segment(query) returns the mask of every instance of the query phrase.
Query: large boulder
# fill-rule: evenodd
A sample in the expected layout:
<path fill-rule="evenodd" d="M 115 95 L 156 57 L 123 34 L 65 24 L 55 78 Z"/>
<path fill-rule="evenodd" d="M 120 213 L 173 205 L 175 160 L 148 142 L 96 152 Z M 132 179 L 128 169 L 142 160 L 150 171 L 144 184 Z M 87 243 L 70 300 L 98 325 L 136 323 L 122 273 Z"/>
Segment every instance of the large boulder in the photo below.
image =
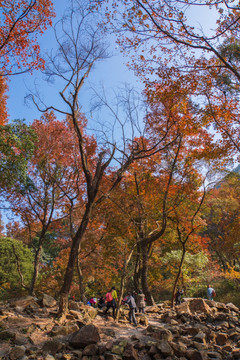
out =
<path fill-rule="evenodd" d="M 77 324 L 66 324 L 68 325 L 62 326 L 55 325 L 50 332 L 49 335 L 53 337 L 58 336 L 66 336 L 75 333 L 79 328 Z"/>
<path fill-rule="evenodd" d="M 43 306 L 46 307 L 55 307 L 57 303 L 55 299 L 53 297 L 46 294 L 43 294 L 42 300 L 41 301 Z"/>
<path fill-rule="evenodd" d="M 9 301 L 10 306 L 15 308 L 16 307 L 25 309 L 28 306 L 33 304 L 37 306 L 37 304 L 34 297 L 30 296 L 26 296 L 18 299 L 14 299 Z"/>
<path fill-rule="evenodd" d="M 147 335 L 151 335 L 154 339 L 160 340 L 164 340 L 171 341 L 173 338 L 172 332 L 165 328 L 160 326 L 155 326 L 151 325 L 147 327 L 146 332 Z"/>
<path fill-rule="evenodd" d="M 148 306 L 145 308 L 145 312 L 150 313 L 158 313 L 160 312 L 160 308 L 156 305 L 152 305 L 154 306 Z"/>
<path fill-rule="evenodd" d="M 177 313 L 182 314 L 188 314 L 190 315 L 191 313 L 189 307 L 188 302 L 184 302 L 179 305 L 175 307 L 177 308 L 176 309 Z"/>
<path fill-rule="evenodd" d="M 239 308 L 234 305 L 235 304 L 229 303 L 225 305 L 227 306 L 226 307 L 230 310 L 234 312 L 239 313 Z"/>
<path fill-rule="evenodd" d="M 211 313 L 211 309 L 204 300 L 200 298 L 198 298 L 190 300 L 188 305 L 189 305 L 190 312 L 193 314 L 193 313 L 200 312 L 207 314 L 209 314 Z"/>
<path fill-rule="evenodd" d="M 71 300 L 69 300 L 68 307 L 69 310 L 80 311 L 81 305 L 81 303 Z"/>
<path fill-rule="evenodd" d="M 86 325 L 76 332 L 71 335 L 69 339 L 69 344 L 75 348 L 81 348 L 85 347 L 90 344 L 95 344 L 100 341 L 100 337 L 98 329 L 93 325 Z"/>

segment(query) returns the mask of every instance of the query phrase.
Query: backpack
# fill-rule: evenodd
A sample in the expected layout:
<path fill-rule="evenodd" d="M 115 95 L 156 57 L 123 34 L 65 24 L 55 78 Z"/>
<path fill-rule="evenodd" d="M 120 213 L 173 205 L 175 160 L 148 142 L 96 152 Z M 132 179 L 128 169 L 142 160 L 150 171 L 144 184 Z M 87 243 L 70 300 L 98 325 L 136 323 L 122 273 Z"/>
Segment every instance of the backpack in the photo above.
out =
<path fill-rule="evenodd" d="M 107 302 L 111 302 L 113 299 L 111 291 L 110 293 L 109 291 L 106 295 L 106 300 Z"/>
<path fill-rule="evenodd" d="M 212 297 L 215 297 L 216 295 L 216 293 L 214 289 L 212 292 Z"/>

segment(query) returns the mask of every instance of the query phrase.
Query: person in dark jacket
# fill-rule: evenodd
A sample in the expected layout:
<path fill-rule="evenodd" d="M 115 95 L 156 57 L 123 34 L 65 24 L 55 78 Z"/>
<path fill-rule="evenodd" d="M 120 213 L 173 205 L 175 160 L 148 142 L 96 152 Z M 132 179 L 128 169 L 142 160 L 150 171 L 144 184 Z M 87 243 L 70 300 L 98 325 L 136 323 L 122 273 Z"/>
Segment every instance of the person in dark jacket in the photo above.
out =
<path fill-rule="evenodd" d="M 180 305 L 181 303 L 183 292 L 183 290 L 181 289 L 177 289 L 177 291 L 175 295 L 175 305 Z"/>
<path fill-rule="evenodd" d="M 105 307 L 105 296 L 101 296 L 99 300 L 98 301 L 98 308 L 101 309 L 104 307 Z"/>
<path fill-rule="evenodd" d="M 135 315 L 136 307 L 136 303 L 134 299 L 134 298 L 131 293 L 128 293 L 128 297 L 127 298 L 124 302 L 124 303 L 128 304 L 130 312 L 129 310 L 129 321 L 131 325 L 132 321 L 134 325 L 137 326 L 137 323 Z"/>

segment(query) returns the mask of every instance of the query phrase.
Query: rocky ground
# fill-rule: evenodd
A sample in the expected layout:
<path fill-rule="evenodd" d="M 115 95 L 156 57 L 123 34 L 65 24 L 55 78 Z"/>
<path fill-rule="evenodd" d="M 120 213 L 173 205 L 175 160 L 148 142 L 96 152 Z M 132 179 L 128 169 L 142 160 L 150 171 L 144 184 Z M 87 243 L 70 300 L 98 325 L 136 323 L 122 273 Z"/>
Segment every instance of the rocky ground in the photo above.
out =
<path fill-rule="evenodd" d="M 111 316 L 105 317 L 102 312 L 78 302 L 70 301 L 69 310 L 65 323 L 60 323 L 57 318 L 57 302 L 45 294 L 42 299 L 36 299 L 32 297 L 26 297 L 0 305 L 0 360 L 28 360 L 32 359 L 47 360 L 73 360 L 77 359 L 88 360 L 156 360 L 166 359 L 197 360 L 214 359 L 218 360 L 231 359 L 240 360 L 240 310 L 232 304 L 227 304 L 201 299 L 185 299 L 184 303 L 172 309 L 167 303 L 160 304 L 146 308 L 146 317 L 137 313 L 137 319 L 139 324 L 137 328 L 130 325 L 127 320 L 128 308 L 122 308 L 119 323 L 115 322 Z"/>

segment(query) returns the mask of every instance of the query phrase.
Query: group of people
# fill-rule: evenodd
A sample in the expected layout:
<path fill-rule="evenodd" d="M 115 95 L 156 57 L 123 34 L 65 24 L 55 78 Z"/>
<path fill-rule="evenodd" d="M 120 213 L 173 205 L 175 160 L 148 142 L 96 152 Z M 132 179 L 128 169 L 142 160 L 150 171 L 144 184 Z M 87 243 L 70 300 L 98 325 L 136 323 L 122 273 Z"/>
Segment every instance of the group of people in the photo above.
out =
<path fill-rule="evenodd" d="M 137 325 L 135 314 L 137 312 L 145 314 L 145 308 L 146 304 L 145 299 L 145 295 L 141 289 L 138 293 L 134 292 L 129 292 L 127 296 L 122 300 L 122 304 L 127 304 L 129 307 L 129 320 L 130 324 L 133 323 L 136 327 Z M 117 305 L 117 298 L 118 300 L 117 292 L 114 286 L 104 295 L 103 294 L 98 301 L 94 296 L 86 303 L 94 307 L 99 306 L 97 307 L 101 309 L 105 309 L 104 314 L 108 313 L 109 309 L 112 309 L 113 318 L 115 318 L 115 313 Z M 175 297 L 175 305 L 179 305 L 182 301 L 182 297 L 184 293 L 183 289 L 178 288 Z M 216 295 L 215 290 L 208 284 L 207 291 L 207 296 L 209 300 L 213 300 Z M 72 299 L 75 300 L 75 296 L 72 296 Z"/>
<path fill-rule="evenodd" d="M 122 300 L 122 304 L 127 304 L 129 307 L 129 320 L 130 324 L 133 323 L 136 327 L 137 325 L 137 320 L 136 322 L 135 312 L 145 313 L 145 296 L 142 291 L 141 289 L 138 294 L 135 292 L 129 292 L 127 296 Z M 98 306 L 101 309 L 105 307 L 104 314 L 108 313 L 109 309 L 112 309 L 112 314 L 115 319 L 115 314 L 117 303 L 117 298 L 118 300 L 117 293 L 115 287 L 113 287 L 106 293 L 105 297 L 103 296 L 99 299 Z"/>

